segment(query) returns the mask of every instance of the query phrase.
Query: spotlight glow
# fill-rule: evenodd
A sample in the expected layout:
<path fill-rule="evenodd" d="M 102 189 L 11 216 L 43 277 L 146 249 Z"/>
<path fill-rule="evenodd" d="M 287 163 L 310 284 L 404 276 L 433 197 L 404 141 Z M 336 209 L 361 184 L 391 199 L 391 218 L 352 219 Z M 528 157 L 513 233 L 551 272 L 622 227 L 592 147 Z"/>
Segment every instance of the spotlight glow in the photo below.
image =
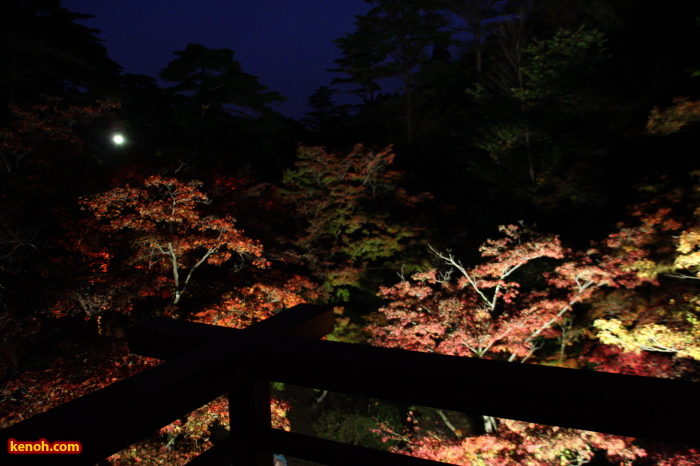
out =
<path fill-rule="evenodd" d="M 123 135 L 121 134 L 116 134 L 112 137 L 112 141 L 117 145 L 122 145 L 125 141 L 125 139 Z"/>

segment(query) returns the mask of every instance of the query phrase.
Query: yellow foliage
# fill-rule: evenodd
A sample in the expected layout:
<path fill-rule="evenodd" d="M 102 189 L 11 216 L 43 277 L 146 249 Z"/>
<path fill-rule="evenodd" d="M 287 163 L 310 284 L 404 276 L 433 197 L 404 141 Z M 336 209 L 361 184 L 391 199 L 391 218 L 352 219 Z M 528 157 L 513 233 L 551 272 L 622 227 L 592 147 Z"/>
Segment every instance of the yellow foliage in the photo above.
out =
<path fill-rule="evenodd" d="M 679 255 L 674 262 L 674 266 L 678 269 L 692 270 L 696 275 L 700 276 L 700 230 L 697 228 L 692 228 L 681 233 L 678 242 L 677 251 Z"/>
<path fill-rule="evenodd" d="M 690 328 L 678 329 L 659 324 L 647 324 L 636 327 L 628 328 L 618 319 L 598 319 L 593 323 L 598 330 L 597 336 L 602 343 L 618 346 L 625 351 L 637 353 L 641 351 L 652 351 L 674 353 L 676 357 L 689 358 L 700 360 L 700 321 L 690 314 L 686 319 L 690 325 Z"/>

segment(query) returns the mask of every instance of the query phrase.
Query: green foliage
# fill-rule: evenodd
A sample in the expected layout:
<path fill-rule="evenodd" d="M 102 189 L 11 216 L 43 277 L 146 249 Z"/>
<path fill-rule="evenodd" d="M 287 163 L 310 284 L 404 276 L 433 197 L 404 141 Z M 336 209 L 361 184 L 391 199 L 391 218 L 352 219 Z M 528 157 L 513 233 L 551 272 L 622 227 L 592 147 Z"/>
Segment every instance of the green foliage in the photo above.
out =
<path fill-rule="evenodd" d="M 416 227 L 397 219 L 396 212 L 400 210 L 409 211 L 417 204 L 428 198 L 428 194 L 410 195 L 398 185 L 403 175 L 392 167 L 394 156 L 390 148 L 377 152 L 358 146 L 345 155 L 329 153 L 320 147 L 299 147 L 295 168 L 285 172 L 283 179 L 285 186 L 281 194 L 290 203 L 303 226 L 295 242 L 295 246 L 314 274 L 341 299 L 349 297 L 347 287 L 359 286 L 369 267 L 388 267 L 419 232 Z"/>
<path fill-rule="evenodd" d="M 334 331 L 325 338 L 330 341 L 338 341 L 357 344 L 365 344 L 369 338 L 369 334 L 365 331 L 364 326 L 352 321 L 350 317 L 343 317 L 337 316 Z"/>
<path fill-rule="evenodd" d="M 271 382 L 271 388 L 277 391 L 284 391 L 285 389 L 285 384 L 281 382 Z"/>
<path fill-rule="evenodd" d="M 552 38 L 544 40 L 534 40 L 525 50 L 525 60 L 523 71 L 527 78 L 524 87 L 513 90 L 513 95 L 517 100 L 530 101 L 537 100 L 551 102 L 561 106 L 572 106 L 591 105 L 585 101 L 587 96 L 579 93 L 586 88 L 580 85 L 588 79 L 594 78 L 596 69 L 603 63 L 610 58 L 606 50 L 607 40 L 602 32 L 582 26 L 575 31 L 558 30 Z"/>
<path fill-rule="evenodd" d="M 516 24 L 504 28 L 498 35 L 502 58 L 491 66 L 490 79 L 469 89 L 468 93 L 486 114 L 477 134 L 472 133 L 473 145 L 487 152 L 490 159 L 476 157 L 469 162 L 472 172 L 502 193 L 509 193 L 506 198 L 516 197 L 548 209 L 557 209 L 564 203 L 579 205 L 603 202 L 587 183 L 601 176 L 597 168 L 603 154 L 592 147 L 601 142 L 591 137 L 591 133 L 601 136 L 608 134 L 609 116 L 605 103 L 609 98 L 603 84 L 610 61 L 606 36 L 597 29 L 582 26 L 575 30 L 559 29 L 550 38 L 532 39 L 525 25 Z"/>
<path fill-rule="evenodd" d="M 382 440 L 383 435 L 378 430 L 379 424 L 401 430 L 401 420 L 399 411 L 394 405 L 376 400 L 347 395 L 334 394 L 332 400 L 328 401 L 329 406 L 325 407 L 314 423 L 314 429 L 317 435 L 326 439 L 372 448 L 385 450 L 396 445 L 396 442 L 386 442 Z"/>

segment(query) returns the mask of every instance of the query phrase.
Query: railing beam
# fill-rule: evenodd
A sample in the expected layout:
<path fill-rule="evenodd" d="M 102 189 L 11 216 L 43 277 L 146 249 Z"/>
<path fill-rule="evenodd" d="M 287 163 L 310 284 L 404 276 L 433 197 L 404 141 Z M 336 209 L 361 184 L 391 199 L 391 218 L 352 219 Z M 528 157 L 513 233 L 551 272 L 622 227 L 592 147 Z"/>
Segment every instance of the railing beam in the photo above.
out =
<path fill-rule="evenodd" d="M 325 336 L 334 330 L 335 318 L 331 306 L 300 304 L 242 330 L 162 317 L 155 317 L 139 323 L 131 327 L 128 334 L 130 351 L 136 354 L 161 359 L 167 359 L 187 352 L 218 340 L 230 341 L 244 336 L 261 335 L 282 335 L 317 339 Z"/>
<path fill-rule="evenodd" d="M 425 353 L 336 342 L 293 339 L 281 337 L 273 341 L 256 340 L 251 367 L 253 377 L 321 389 L 439 408 L 537 423 L 682 444 L 696 447 L 700 446 L 700 438 L 695 430 L 687 428 L 687 419 L 700 419 L 700 385 L 692 382 L 617 374 Z"/>
<path fill-rule="evenodd" d="M 37 457 L 32 455 L 6 455 L 5 446 L 8 438 L 33 441 L 43 438 L 49 441 L 79 441 L 83 446 L 83 453 L 79 455 L 52 455 L 46 459 L 52 464 L 92 465 L 144 438 L 160 428 L 188 414 L 192 411 L 211 401 L 233 387 L 250 379 L 244 374 L 248 373 L 246 351 L 230 343 L 225 346 L 209 345 L 172 359 L 152 368 L 66 403 L 0 431 L 0 441 L 3 446 L 0 452 L 0 464 L 36 464 Z"/>

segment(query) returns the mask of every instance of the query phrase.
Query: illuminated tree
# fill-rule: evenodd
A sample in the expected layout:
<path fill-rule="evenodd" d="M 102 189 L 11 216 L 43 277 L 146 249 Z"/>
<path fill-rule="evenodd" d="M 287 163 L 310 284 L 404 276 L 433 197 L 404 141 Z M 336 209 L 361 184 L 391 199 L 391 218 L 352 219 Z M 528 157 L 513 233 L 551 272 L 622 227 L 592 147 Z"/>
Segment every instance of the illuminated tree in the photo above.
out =
<path fill-rule="evenodd" d="M 394 155 L 389 148 L 379 151 L 368 150 L 358 144 L 347 154 L 328 153 L 322 147 L 299 147 L 295 168 L 285 172 L 283 180 L 285 186 L 281 194 L 293 207 L 295 213 L 302 222 L 301 233 L 293 242 L 300 257 L 310 268 L 315 276 L 323 280 L 326 288 L 338 291 L 343 287 L 358 286 L 368 267 L 383 267 L 399 253 L 404 250 L 418 233 L 418 229 L 396 219 L 392 211 L 410 212 L 417 204 L 428 198 L 427 194 L 411 195 L 398 186 L 403 174 L 393 168 Z"/>
<path fill-rule="evenodd" d="M 193 320 L 205 323 L 235 328 L 244 328 L 254 323 L 265 319 L 281 311 L 302 303 L 311 303 L 320 301 L 324 297 L 318 285 L 307 278 L 299 275 L 287 275 L 277 270 L 266 270 L 265 277 L 255 277 L 260 279 L 247 286 L 240 286 L 222 296 L 219 302 L 193 315 Z"/>
<path fill-rule="evenodd" d="M 563 364 L 572 323 L 579 305 L 589 303 L 607 289 L 633 288 L 643 283 L 634 272 L 618 267 L 618 263 L 599 260 L 595 249 L 580 254 L 563 247 L 557 236 L 539 234 L 524 226 L 501 226 L 502 238 L 488 240 L 479 248 L 484 262 L 469 268 L 450 253 L 435 253 L 450 269 L 442 271 L 436 270 L 414 274 L 391 287 L 381 287 L 380 295 L 389 301 L 380 311 L 376 322 L 368 326 L 374 345 L 462 356 L 524 362 L 533 359 L 543 362 L 551 361 L 554 348 L 559 347 L 559 363 Z M 613 461 L 629 461 L 644 455 L 644 451 L 632 445 L 632 440 L 600 434 L 493 418 L 484 416 L 484 433 L 457 440 L 444 439 L 444 435 L 428 432 L 412 433 L 403 439 L 408 444 L 401 450 L 420 457 L 460 464 L 541 465 L 579 463 L 591 460 L 597 450 L 604 450 Z M 442 415 L 446 425 L 457 435 L 446 416 Z M 543 358 L 535 354 L 546 347 Z M 387 432 L 389 438 L 398 433 Z"/>
<path fill-rule="evenodd" d="M 562 291 L 557 293 L 536 289 L 522 289 L 517 270 L 538 259 L 562 259 L 569 253 L 554 235 L 540 235 L 518 226 L 510 225 L 499 228 L 506 237 L 488 241 L 479 249 L 486 262 L 469 269 L 450 253 L 435 253 L 451 268 L 443 273 L 434 269 L 427 272 L 417 273 L 392 287 L 381 287 L 380 295 L 391 301 L 379 311 L 386 321 L 370 325 L 374 344 L 385 346 L 473 357 L 493 357 L 500 353 L 510 360 L 528 360 L 541 345 L 543 338 L 557 336 L 552 327 L 562 322 L 574 304 L 587 299 L 595 288 L 609 282 L 607 275 L 594 267 L 578 266 L 567 263 L 559 267 L 554 275 L 547 276 L 541 275 L 539 279 Z M 453 278 L 454 270 L 460 275 L 457 279 Z"/>
<path fill-rule="evenodd" d="M 678 358 L 700 359 L 700 328 L 698 304 L 693 284 L 698 278 L 700 262 L 697 221 L 700 209 L 696 208 L 698 188 L 696 184 L 691 191 L 678 188 L 671 189 L 660 187 L 660 192 L 649 201 L 631 207 L 632 221 L 621 225 L 618 232 L 609 236 L 601 245 L 606 252 L 606 261 L 632 274 L 637 280 L 661 285 L 660 293 L 666 298 L 657 306 L 647 308 L 644 313 L 607 316 L 595 320 L 596 335 L 603 343 L 617 346 L 624 351 L 638 354 L 642 351 L 668 353 Z M 671 286 L 662 282 L 681 278 L 683 285 Z"/>
<path fill-rule="evenodd" d="M 246 237 L 235 225 L 235 220 L 230 216 L 219 217 L 203 214 L 202 210 L 209 202 L 209 198 L 199 189 L 203 183 L 197 181 L 183 182 L 176 179 L 154 176 L 147 179 L 139 186 L 119 187 L 82 201 L 83 205 L 101 222 L 101 231 L 110 234 L 125 233 L 124 238 L 128 240 L 131 250 L 128 261 L 135 269 L 154 271 L 170 276 L 160 285 L 169 288 L 173 304 L 178 304 L 185 292 L 195 271 L 204 264 L 220 265 L 235 257 L 241 267 L 246 259 L 252 259 L 253 264 L 261 267 L 267 264 L 262 258 L 262 246 L 257 242 Z"/>
<path fill-rule="evenodd" d="M 19 377 L 5 381 L 0 387 L 0 429 L 26 419 L 139 372 L 144 369 L 155 364 L 155 360 L 130 354 L 126 346 L 126 342 L 116 343 L 95 336 L 88 343 L 72 341 L 65 341 L 61 343 L 62 354 L 41 368 L 24 371 Z"/>
<path fill-rule="evenodd" d="M 687 323 L 686 328 L 674 328 L 668 325 L 658 324 L 645 324 L 636 326 L 630 330 L 620 320 L 616 319 L 605 320 L 601 319 L 595 321 L 594 325 L 598 331 L 597 336 L 602 343 L 617 346 L 626 351 L 635 353 L 646 351 L 672 353 L 678 357 L 685 357 L 700 360 L 700 322 L 694 313 L 686 316 Z"/>
<path fill-rule="evenodd" d="M 456 439 L 443 439 L 431 434 L 408 437 L 408 446 L 398 451 L 427 459 L 465 466 L 480 465 L 515 466 L 526 464 L 536 466 L 584 464 L 592 460 L 597 450 L 605 451 L 609 460 L 618 464 L 631 464 L 632 460 L 645 456 L 645 450 L 632 445 L 632 439 L 620 438 L 599 433 L 547 426 L 504 419 L 499 421 L 499 430 L 498 435 L 487 434 Z"/>

